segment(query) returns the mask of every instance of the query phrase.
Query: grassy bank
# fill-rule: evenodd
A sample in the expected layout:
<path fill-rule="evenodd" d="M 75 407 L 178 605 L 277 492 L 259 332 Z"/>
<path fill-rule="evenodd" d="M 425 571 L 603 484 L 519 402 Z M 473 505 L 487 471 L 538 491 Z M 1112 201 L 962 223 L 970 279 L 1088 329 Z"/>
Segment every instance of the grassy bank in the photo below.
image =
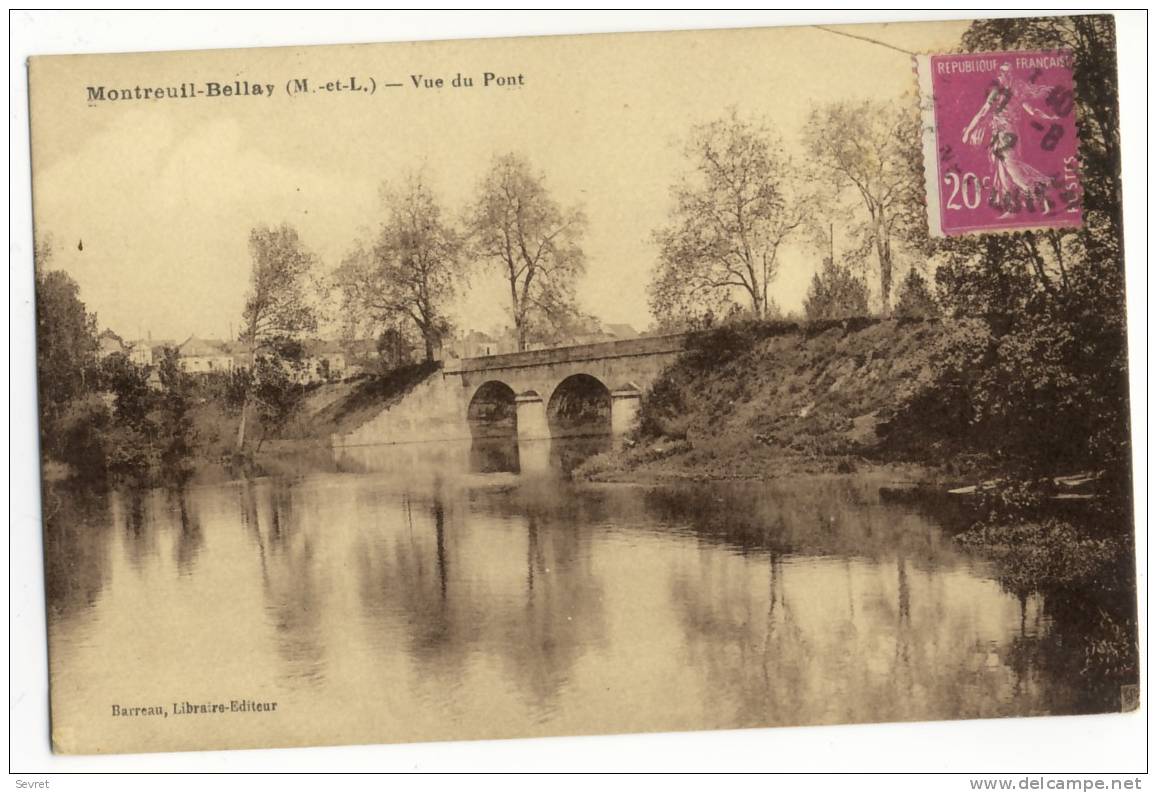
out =
<path fill-rule="evenodd" d="M 740 479 L 775 477 L 788 472 L 849 472 L 865 465 L 887 465 L 911 473 L 914 464 L 942 469 L 949 476 L 973 470 L 979 461 L 964 453 L 952 454 L 945 444 L 931 438 L 922 454 L 902 454 L 883 443 L 901 400 L 928 376 L 929 362 L 952 329 L 939 321 L 846 320 L 798 325 L 794 323 L 746 323 L 702 333 L 689 341 L 687 351 L 653 384 L 642 404 L 638 429 L 621 450 L 590 460 L 577 475 L 601 481 L 671 479 L 675 478 Z"/>

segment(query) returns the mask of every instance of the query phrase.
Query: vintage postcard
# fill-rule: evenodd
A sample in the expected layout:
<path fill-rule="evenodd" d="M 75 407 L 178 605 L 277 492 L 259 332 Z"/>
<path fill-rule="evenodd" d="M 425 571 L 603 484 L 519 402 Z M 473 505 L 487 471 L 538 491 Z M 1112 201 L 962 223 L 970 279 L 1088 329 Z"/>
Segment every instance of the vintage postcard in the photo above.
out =
<path fill-rule="evenodd" d="M 52 743 L 59 753 L 119 753 L 1104 713 L 1138 708 L 1139 681 L 1115 29 L 1110 15 L 177 52 L 35 57 L 29 62 L 39 403 Z"/>

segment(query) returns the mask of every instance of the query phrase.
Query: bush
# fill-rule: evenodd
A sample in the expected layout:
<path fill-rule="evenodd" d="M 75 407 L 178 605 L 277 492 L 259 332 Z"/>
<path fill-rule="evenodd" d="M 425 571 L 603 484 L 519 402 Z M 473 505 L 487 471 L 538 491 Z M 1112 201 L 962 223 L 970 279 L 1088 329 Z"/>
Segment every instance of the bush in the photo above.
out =
<path fill-rule="evenodd" d="M 1035 591 L 1052 587 L 1074 587 L 1105 583 L 1105 578 L 1123 552 L 1117 540 L 1088 537 L 1067 521 L 1054 518 L 1047 519 L 1013 524 L 983 523 L 956 537 L 962 544 L 977 548 L 1000 561 L 1002 569 L 1001 582 L 1012 591 Z"/>
<path fill-rule="evenodd" d="M 1128 413 L 1123 364 L 1116 363 L 1125 342 L 1097 338 L 1092 329 L 1058 316 L 1041 317 L 1027 313 L 1017 317 L 999 316 L 956 322 L 927 355 L 920 375 L 900 398 L 887 426 L 888 439 L 895 449 L 923 447 L 926 437 L 936 437 L 967 451 L 988 453 L 998 460 L 1041 473 L 1122 467 L 1128 464 Z"/>
<path fill-rule="evenodd" d="M 46 428 L 46 436 L 50 445 L 48 450 L 57 458 L 73 467 L 84 478 L 101 477 L 106 473 L 107 430 L 111 422 L 111 413 L 104 400 L 99 395 L 91 394 L 70 402 L 64 409 L 54 427 Z"/>
<path fill-rule="evenodd" d="M 686 342 L 685 363 L 692 367 L 718 366 L 734 360 L 753 349 L 759 342 L 771 337 L 784 335 L 798 331 L 799 327 L 795 322 L 743 320 L 692 334 Z"/>
<path fill-rule="evenodd" d="M 134 427 L 126 425 L 114 425 L 106 433 L 103 440 L 104 452 L 104 466 L 109 474 L 118 477 L 138 478 L 145 475 L 158 461 L 158 454 L 151 436 Z"/>

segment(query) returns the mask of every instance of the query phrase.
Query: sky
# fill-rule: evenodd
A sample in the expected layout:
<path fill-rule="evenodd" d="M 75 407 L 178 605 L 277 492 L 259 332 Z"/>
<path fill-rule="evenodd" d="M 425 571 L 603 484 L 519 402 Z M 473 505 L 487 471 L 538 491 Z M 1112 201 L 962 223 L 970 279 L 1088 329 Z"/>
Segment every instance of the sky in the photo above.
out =
<path fill-rule="evenodd" d="M 581 205 L 589 220 L 583 243 L 588 269 L 576 288 L 581 308 L 604 320 L 648 328 L 647 287 L 658 255 L 650 235 L 668 219 L 671 186 L 687 168 L 681 146 L 692 126 L 718 118 L 734 105 L 745 118 L 762 120 L 780 134 L 790 155 L 802 156 L 801 128 L 813 106 L 834 100 L 880 99 L 917 102 L 911 58 L 898 50 L 815 27 L 801 27 L 192 52 L 35 58 L 30 66 L 34 216 L 37 237 L 53 239 L 53 266 L 68 270 L 100 324 L 128 338 L 231 337 L 239 325 L 250 269 L 247 237 L 254 225 L 291 223 L 329 272 L 358 241 L 371 238 L 381 209 L 380 186 L 421 167 L 452 218 L 461 214 L 494 156 L 513 150 L 544 173 L 549 191 L 563 207 Z M 239 81 L 274 85 L 272 96 L 88 102 L 86 87 L 133 88 Z M 460 328 L 492 329 L 509 323 L 499 271 L 478 267 L 450 312 Z M 917 53 L 956 49 L 964 22 L 850 26 L 837 29 Z M 786 248 L 771 293 L 781 309 L 798 310 L 822 254 L 803 236 Z M 376 92 L 286 94 L 289 80 L 306 77 L 313 88 L 354 76 L 360 85 L 375 80 Z M 521 87 L 481 86 L 483 73 L 523 77 Z M 414 88 L 411 75 L 445 80 L 441 88 Z M 475 78 L 472 89 L 449 86 L 457 74 Z"/>

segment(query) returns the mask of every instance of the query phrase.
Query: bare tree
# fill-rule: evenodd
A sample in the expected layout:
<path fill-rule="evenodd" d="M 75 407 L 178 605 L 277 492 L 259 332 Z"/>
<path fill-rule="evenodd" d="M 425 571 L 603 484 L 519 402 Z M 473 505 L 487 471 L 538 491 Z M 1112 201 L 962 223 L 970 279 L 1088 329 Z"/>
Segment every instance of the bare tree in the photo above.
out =
<path fill-rule="evenodd" d="M 441 206 L 420 174 L 413 174 L 397 189 L 384 188 L 385 217 L 374 247 L 358 247 L 346 257 L 337 273 L 337 282 L 342 294 L 347 320 L 371 325 L 376 333 L 393 326 L 396 330 L 399 320 L 411 321 L 424 341 L 426 361 L 433 361 L 435 348 L 450 327 L 444 309 L 452 298 L 463 275 L 461 237 L 444 221 Z"/>
<path fill-rule="evenodd" d="M 914 150 L 920 140 L 917 115 L 893 104 L 867 100 L 859 102 L 837 102 L 813 111 L 805 127 L 805 141 L 819 171 L 831 189 L 827 196 L 828 214 L 834 216 L 846 212 L 845 195 L 852 193 L 868 215 L 858 231 L 864 242 L 874 250 L 879 270 L 882 309 L 885 316 L 890 310 L 894 263 L 893 242 L 900 234 L 904 225 L 912 222 L 913 208 L 920 205 L 921 175 L 913 170 Z"/>
<path fill-rule="evenodd" d="M 772 313 L 774 303 L 767 292 L 778 271 L 781 244 L 804 222 L 806 206 L 792 186 L 791 166 L 776 135 L 765 126 L 741 119 L 734 107 L 723 119 L 694 127 L 684 150 L 692 169 L 672 187 L 673 207 L 670 224 L 653 235 L 660 248 L 659 266 L 650 288 L 651 309 L 657 318 L 725 313 L 736 292 L 746 296 L 756 317 L 765 318 Z"/>
<path fill-rule="evenodd" d="M 243 313 L 243 329 L 240 339 L 250 345 L 250 373 L 255 372 L 258 355 L 273 353 L 282 342 L 298 339 L 301 335 L 317 331 L 317 317 L 308 293 L 316 261 L 315 256 L 303 246 L 295 229 L 287 224 L 274 228 L 260 226 L 251 230 L 249 242 L 252 264 L 249 292 Z M 252 389 L 247 389 L 243 400 L 237 439 L 238 452 L 244 447 Z"/>
<path fill-rule="evenodd" d="M 544 175 L 535 172 L 524 158 L 512 153 L 496 158 L 479 186 L 477 197 L 467 213 L 474 254 L 500 268 L 509 286 L 511 309 L 519 350 L 524 350 L 531 330 L 537 325 L 554 327 L 560 319 L 574 315 L 574 283 L 586 268 L 580 240 L 585 224 L 585 215 L 579 207 L 564 209 L 548 194 Z"/>

